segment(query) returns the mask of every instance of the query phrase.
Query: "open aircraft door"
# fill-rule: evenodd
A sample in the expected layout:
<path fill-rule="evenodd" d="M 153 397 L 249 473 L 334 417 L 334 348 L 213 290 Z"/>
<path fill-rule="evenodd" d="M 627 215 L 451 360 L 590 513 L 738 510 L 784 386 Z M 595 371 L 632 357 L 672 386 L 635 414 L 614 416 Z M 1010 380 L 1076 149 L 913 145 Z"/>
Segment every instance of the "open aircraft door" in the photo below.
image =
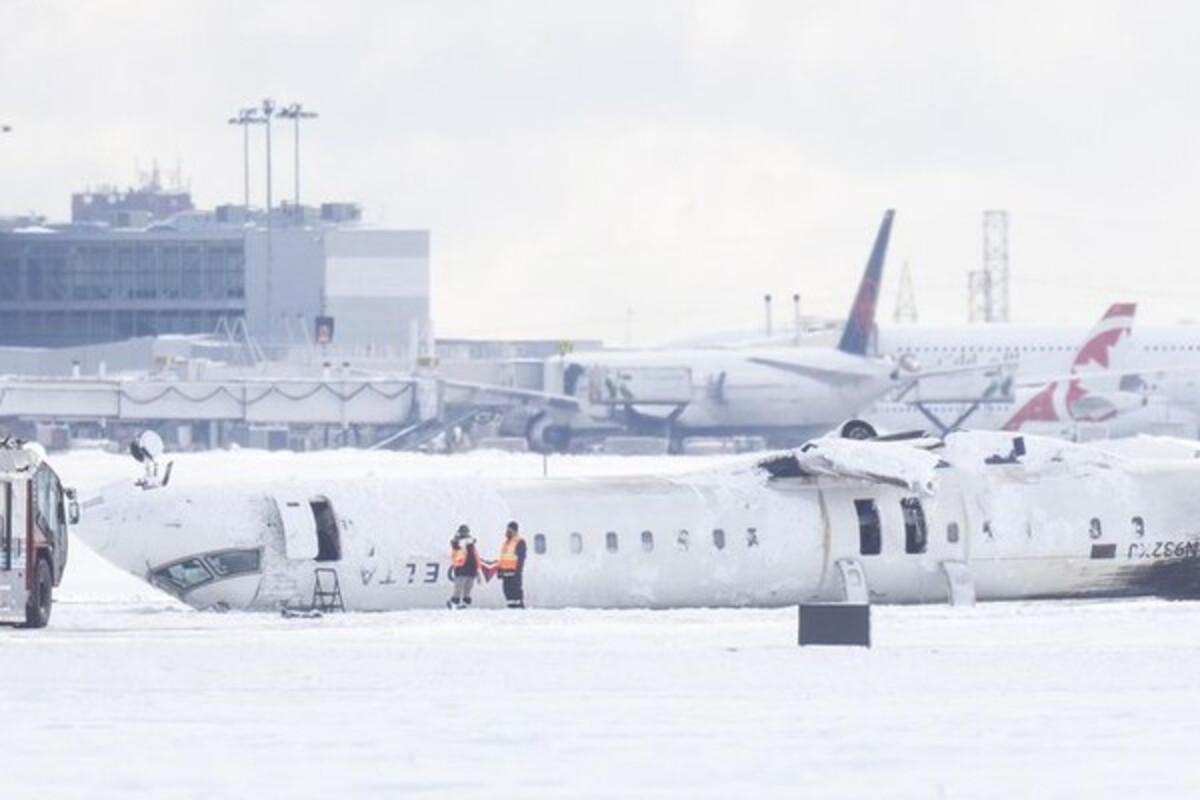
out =
<path fill-rule="evenodd" d="M 286 558 L 290 560 L 315 560 L 319 552 L 316 522 L 309 502 L 304 498 L 274 498 L 280 513 L 283 528 Z"/>

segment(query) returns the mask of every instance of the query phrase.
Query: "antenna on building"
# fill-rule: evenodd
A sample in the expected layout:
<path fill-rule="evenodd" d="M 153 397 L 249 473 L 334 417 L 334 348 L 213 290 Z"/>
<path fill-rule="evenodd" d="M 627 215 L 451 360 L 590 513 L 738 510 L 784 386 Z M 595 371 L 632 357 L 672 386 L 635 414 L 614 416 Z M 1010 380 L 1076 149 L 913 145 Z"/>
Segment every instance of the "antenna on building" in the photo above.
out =
<path fill-rule="evenodd" d="M 909 263 L 905 261 L 901 270 L 899 288 L 897 294 L 894 312 L 894 322 L 898 324 L 915 324 L 918 320 L 918 314 Z"/>
<path fill-rule="evenodd" d="M 985 210 L 983 214 L 983 227 L 982 268 L 968 273 L 969 317 L 971 322 L 1009 322 L 1010 298 L 1009 287 L 1008 230 L 1008 212 L 1003 210 Z"/>

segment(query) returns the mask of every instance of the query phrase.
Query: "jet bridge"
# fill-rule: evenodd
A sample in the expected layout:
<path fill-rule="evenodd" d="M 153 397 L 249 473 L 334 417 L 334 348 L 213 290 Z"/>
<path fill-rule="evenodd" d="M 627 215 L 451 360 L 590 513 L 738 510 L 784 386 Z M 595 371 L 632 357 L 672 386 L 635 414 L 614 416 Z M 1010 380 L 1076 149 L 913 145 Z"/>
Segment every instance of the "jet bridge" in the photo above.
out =
<path fill-rule="evenodd" d="M 408 425 L 437 419 L 441 411 L 441 392 L 436 379 L 417 377 L 358 377 L 330 379 L 284 379 L 234 378 L 218 380 L 178 380 L 162 378 L 119 379 L 56 379 L 0 378 L 0 417 L 34 419 L 132 421 L 227 421 L 266 425 L 308 424 L 327 425 Z"/>

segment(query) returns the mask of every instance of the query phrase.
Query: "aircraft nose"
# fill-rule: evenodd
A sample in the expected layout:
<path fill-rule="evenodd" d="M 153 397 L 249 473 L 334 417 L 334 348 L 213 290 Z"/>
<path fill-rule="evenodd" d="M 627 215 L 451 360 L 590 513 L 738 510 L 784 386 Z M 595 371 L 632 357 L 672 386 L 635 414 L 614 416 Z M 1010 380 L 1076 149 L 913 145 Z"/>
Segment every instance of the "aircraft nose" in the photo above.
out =
<path fill-rule="evenodd" d="M 140 578 L 146 578 L 150 564 L 146 559 L 142 542 L 135 536 L 129 536 L 124 524 L 129 517 L 112 507 L 98 506 L 85 508 L 80 521 L 71 532 L 91 549 L 111 564 Z"/>

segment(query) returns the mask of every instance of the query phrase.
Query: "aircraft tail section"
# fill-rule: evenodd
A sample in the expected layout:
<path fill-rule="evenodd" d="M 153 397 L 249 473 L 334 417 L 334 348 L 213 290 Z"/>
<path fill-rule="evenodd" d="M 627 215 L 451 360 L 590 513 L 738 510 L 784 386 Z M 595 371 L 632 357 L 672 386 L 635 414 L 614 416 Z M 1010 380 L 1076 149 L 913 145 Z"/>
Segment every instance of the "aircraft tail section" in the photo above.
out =
<path fill-rule="evenodd" d="M 1105 400 L 1102 393 L 1111 391 L 1115 394 L 1119 386 L 1119 376 L 1112 373 L 1112 352 L 1122 339 L 1131 332 L 1136 312 L 1136 303 L 1118 303 L 1112 305 L 1088 334 L 1072 362 L 1070 379 L 1049 382 L 1022 406 L 1003 426 L 1004 430 L 1016 431 L 1029 422 L 1057 422 L 1080 418 L 1076 410 L 1088 412 L 1082 416 L 1094 421 L 1100 421 L 1118 413 L 1116 404 Z M 1088 378 L 1090 372 L 1103 373 Z"/>
<path fill-rule="evenodd" d="M 842 352 L 857 355 L 865 355 L 875 326 L 875 315 L 882 275 L 895 210 L 890 209 L 885 212 L 860 284 L 849 313 L 844 331 L 837 347 Z"/>

